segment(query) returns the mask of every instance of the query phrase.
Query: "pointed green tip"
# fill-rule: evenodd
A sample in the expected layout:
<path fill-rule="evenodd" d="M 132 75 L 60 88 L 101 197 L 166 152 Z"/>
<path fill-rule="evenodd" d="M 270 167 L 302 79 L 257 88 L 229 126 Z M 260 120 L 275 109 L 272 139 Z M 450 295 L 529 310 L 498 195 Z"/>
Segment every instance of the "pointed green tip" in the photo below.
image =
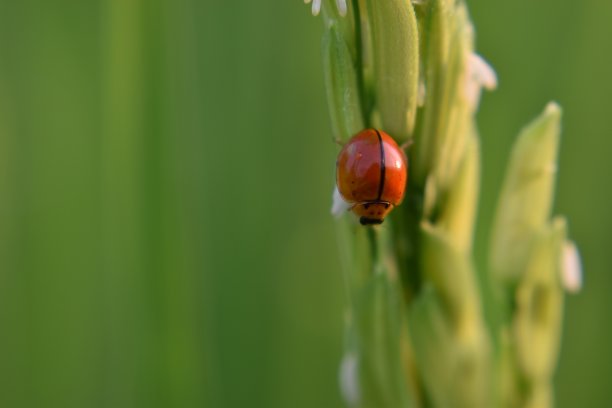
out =
<path fill-rule="evenodd" d="M 554 101 L 550 101 L 545 108 L 544 112 L 544 116 L 551 117 L 558 119 L 560 119 L 560 118 L 562 114 L 562 109 L 558 103 Z"/>
<path fill-rule="evenodd" d="M 541 114 L 522 130 L 512 151 L 500 197 L 493 229 L 491 255 L 492 270 L 499 278 L 514 280 L 522 275 L 533 237 L 534 232 L 538 230 L 549 221 L 554 194 L 554 185 L 556 176 L 557 158 L 560 135 L 562 110 L 556 102 L 550 102 Z"/>
<path fill-rule="evenodd" d="M 542 113 L 523 129 L 519 138 L 517 145 L 534 151 L 537 149 L 535 143 L 543 138 L 552 139 L 545 143 L 538 147 L 556 153 L 557 146 L 557 140 L 560 134 L 560 123 L 562 115 L 562 108 L 554 101 L 548 103 Z M 550 153 L 547 158 L 554 160 L 554 157 L 550 158 Z"/>

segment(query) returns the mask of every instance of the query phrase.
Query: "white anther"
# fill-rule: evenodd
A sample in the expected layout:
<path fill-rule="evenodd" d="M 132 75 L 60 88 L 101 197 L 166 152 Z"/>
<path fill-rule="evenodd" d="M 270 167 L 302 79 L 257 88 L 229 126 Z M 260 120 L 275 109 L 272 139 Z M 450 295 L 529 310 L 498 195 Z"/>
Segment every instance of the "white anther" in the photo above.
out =
<path fill-rule="evenodd" d="M 334 217 L 340 217 L 350 209 L 351 205 L 347 202 L 344 199 L 341 195 L 337 187 L 335 187 L 334 190 L 332 200 L 332 205 L 331 212 Z"/>
<path fill-rule="evenodd" d="M 583 275 L 580 255 L 576 246 L 572 241 L 566 241 L 563 248 L 562 259 L 562 281 L 565 288 L 569 293 L 577 293 L 581 290 L 583 282 Z"/>

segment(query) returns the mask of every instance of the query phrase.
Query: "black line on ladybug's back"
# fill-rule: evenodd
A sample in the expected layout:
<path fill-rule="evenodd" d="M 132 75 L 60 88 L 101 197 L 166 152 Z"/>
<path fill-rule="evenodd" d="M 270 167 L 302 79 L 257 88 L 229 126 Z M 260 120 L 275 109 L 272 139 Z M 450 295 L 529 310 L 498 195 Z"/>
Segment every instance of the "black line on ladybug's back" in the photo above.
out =
<path fill-rule="evenodd" d="M 379 185 L 377 201 L 380 201 L 384 189 L 385 175 L 386 170 L 384 146 L 382 138 L 379 131 L 375 129 L 379 141 L 380 147 L 380 152 L 381 160 L 380 165 L 381 171 Z"/>

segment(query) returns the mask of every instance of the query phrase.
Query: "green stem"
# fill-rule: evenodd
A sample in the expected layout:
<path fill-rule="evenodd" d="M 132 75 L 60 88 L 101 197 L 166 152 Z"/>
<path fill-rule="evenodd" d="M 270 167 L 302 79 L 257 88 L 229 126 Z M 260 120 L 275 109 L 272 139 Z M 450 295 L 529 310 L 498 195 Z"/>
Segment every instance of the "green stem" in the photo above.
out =
<path fill-rule="evenodd" d="M 403 290 L 406 301 L 408 305 L 420 290 L 422 278 L 419 273 L 420 235 L 420 230 L 419 226 L 422 218 L 423 208 L 423 191 L 417 186 L 409 184 L 406 193 L 404 201 L 400 207 L 391 215 L 393 228 L 395 251 L 398 257 L 398 261 Z"/>
<path fill-rule="evenodd" d="M 370 112 L 370 99 L 367 92 L 365 84 L 364 71 L 363 33 L 362 28 L 362 15 L 360 9 L 359 0 L 352 0 L 352 4 L 354 9 L 354 24 L 355 28 L 354 33 L 355 37 L 356 57 L 355 61 L 359 94 L 360 96 L 362 116 L 366 127 L 371 127 Z"/>

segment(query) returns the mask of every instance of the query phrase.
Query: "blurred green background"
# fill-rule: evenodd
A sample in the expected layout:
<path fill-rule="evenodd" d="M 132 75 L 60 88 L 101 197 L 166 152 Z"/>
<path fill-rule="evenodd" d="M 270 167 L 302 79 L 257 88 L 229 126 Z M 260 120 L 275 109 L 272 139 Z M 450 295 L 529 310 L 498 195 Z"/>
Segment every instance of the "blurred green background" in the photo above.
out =
<path fill-rule="evenodd" d="M 332 142 L 324 93 L 320 51 L 322 24 L 301 1 L 91 0 L 0 0 L 0 407 L 267 407 L 341 407 L 336 372 L 341 353 L 344 294 L 330 206 L 336 148 Z M 565 110 L 556 212 L 568 216 L 572 235 L 582 251 L 587 282 L 581 295 L 567 297 L 563 348 L 555 385 L 559 407 L 609 407 L 612 372 L 612 287 L 611 138 L 612 3 L 592 1 L 469 1 L 477 30 L 479 51 L 495 66 L 501 82 L 498 91 L 484 97 L 479 116 L 483 153 L 483 184 L 477 248 L 480 266 L 498 187 L 511 143 L 520 128 L 554 98 Z"/>

